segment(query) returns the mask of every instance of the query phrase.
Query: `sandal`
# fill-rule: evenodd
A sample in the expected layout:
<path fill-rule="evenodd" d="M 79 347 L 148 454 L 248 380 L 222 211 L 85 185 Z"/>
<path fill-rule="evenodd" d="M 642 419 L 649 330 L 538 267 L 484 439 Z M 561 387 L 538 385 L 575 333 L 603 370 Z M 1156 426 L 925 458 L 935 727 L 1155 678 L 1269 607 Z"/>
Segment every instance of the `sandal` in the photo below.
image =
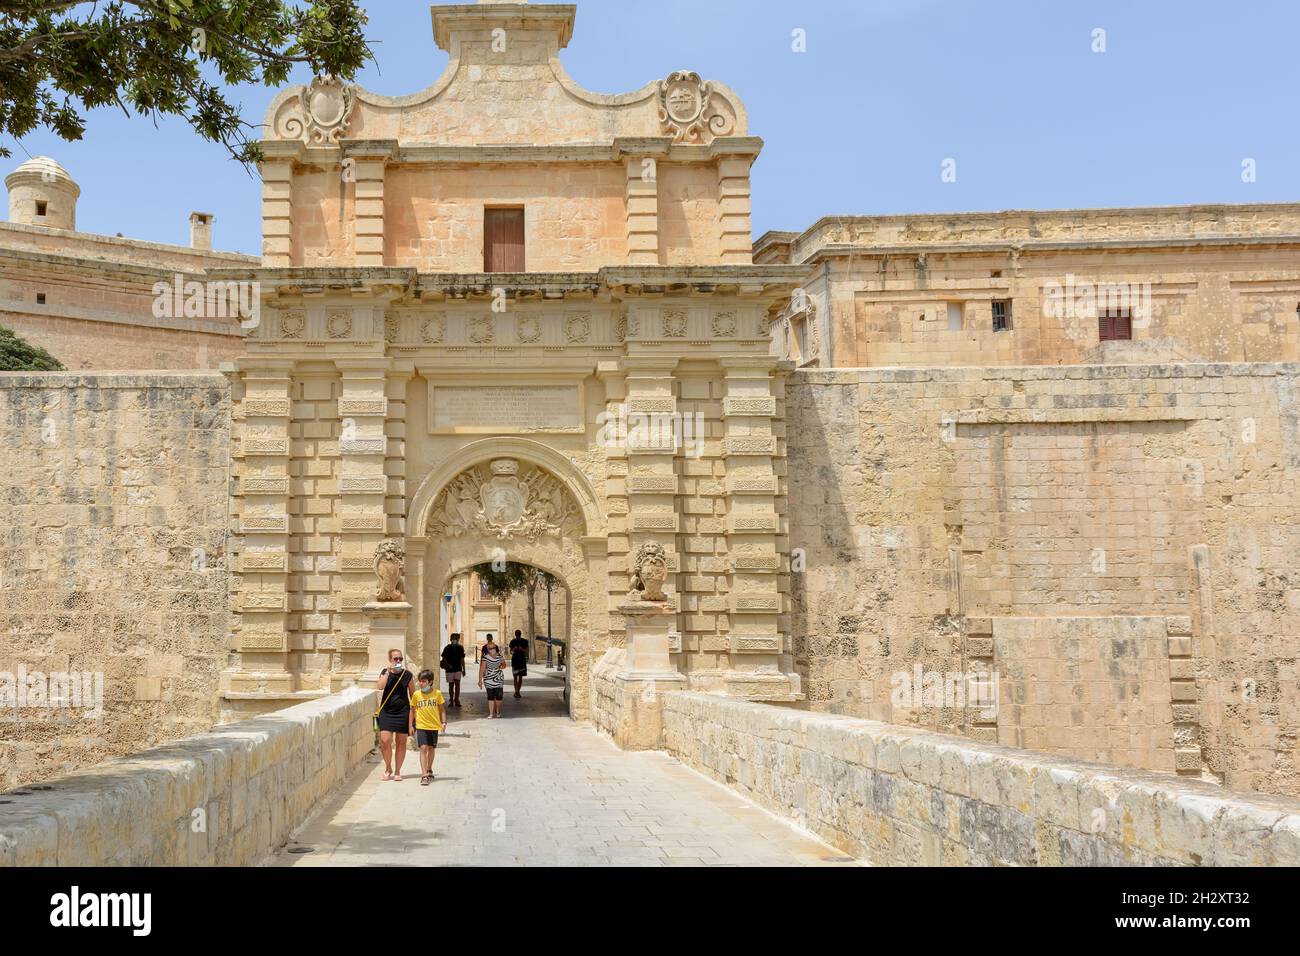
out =
<path fill-rule="evenodd" d="M 392 778 L 394 782 L 401 782 L 403 778 L 399 773 L 395 773 Z"/>
<path fill-rule="evenodd" d="M 428 786 L 432 778 L 433 775 L 427 774 L 421 776 L 421 786 Z"/>
<path fill-rule="evenodd" d="M 388 781 L 392 780 L 393 776 L 392 771 L 386 770 L 382 778 L 383 781 Z"/>

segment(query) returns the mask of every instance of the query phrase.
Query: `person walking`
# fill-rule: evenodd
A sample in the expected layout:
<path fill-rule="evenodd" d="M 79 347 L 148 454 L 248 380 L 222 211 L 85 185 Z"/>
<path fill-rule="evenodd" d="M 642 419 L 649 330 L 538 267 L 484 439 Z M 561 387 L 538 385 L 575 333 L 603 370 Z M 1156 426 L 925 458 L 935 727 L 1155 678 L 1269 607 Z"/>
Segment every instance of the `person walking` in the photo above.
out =
<path fill-rule="evenodd" d="M 444 647 L 441 657 L 440 666 L 445 671 L 448 687 L 448 706 L 461 707 L 461 683 L 465 669 L 465 649 L 460 642 L 462 636 L 458 633 L 452 633 L 449 638 L 450 643 Z"/>
<path fill-rule="evenodd" d="M 502 671 L 504 660 L 500 647 L 495 643 L 492 635 L 488 634 L 480 658 L 478 686 L 486 691 L 488 704 L 488 719 L 500 717 L 504 690 L 504 677 Z"/>
<path fill-rule="evenodd" d="M 421 786 L 428 786 L 434 777 L 433 768 L 439 733 L 445 726 L 446 712 L 444 696 L 434 683 L 435 674 L 432 670 L 423 669 L 418 676 L 418 688 L 412 695 L 410 715 L 410 733 L 416 737 L 422 773 Z"/>
<path fill-rule="evenodd" d="M 514 699 L 521 699 L 522 682 L 527 673 L 527 663 L 529 643 L 522 635 L 521 630 L 516 629 L 514 633 L 514 639 L 510 642 L 509 649 L 511 653 L 511 666 L 514 682 Z"/>
<path fill-rule="evenodd" d="M 402 781 L 401 770 L 405 758 L 411 717 L 412 675 L 405 669 L 403 651 L 395 648 L 389 651 L 389 667 L 382 670 L 377 685 L 377 692 L 380 702 L 375 714 L 380 736 L 380 746 L 385 766 L 384 781 Z"/>

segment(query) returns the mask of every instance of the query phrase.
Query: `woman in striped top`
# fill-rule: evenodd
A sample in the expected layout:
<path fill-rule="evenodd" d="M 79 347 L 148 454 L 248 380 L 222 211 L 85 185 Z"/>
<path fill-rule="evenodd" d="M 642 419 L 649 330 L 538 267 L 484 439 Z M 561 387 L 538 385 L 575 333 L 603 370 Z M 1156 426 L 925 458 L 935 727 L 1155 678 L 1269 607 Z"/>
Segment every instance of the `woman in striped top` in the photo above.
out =
<path fill-rule="evenodd" d="M 490 633 L 480 655 L 480 667 L 478 686 L 486 691 L 488 703 L 488 715 L 489 719 L 501 716 L 504 678 L 502 672 L 503 656 Z"/>

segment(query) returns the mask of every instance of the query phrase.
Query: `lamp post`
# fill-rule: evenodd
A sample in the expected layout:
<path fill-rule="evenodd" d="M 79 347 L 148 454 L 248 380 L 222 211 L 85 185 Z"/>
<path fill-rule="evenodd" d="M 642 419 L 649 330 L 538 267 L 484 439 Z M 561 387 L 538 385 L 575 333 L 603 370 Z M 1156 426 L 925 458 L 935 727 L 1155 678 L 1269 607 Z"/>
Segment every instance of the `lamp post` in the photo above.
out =
<path fill-rule="evenodd" d="M 547 664 L 548 669 L 553 666 L 552 655 L 552 639 L 553 635 L 551 613 L 551 583 L 548 577 L 547 584 Z"/>

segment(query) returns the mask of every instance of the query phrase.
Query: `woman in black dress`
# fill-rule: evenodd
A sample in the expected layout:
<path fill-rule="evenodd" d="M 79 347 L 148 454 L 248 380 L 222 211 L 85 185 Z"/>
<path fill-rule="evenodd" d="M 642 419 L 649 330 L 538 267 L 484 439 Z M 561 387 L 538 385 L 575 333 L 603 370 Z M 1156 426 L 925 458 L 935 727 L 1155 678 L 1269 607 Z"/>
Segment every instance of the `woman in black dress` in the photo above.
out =
<path fill-rule="evenodd" d="M 382 670 L 377 685 L 380 703 L 377 716 L 380 730 L 380 744 L 385 766 L 384 780 L 402 781 L 400 770 L 405 758 L 409 725 L 413 682 L 411 673 L 405 669 L 403 652 L 398 648 L 389 651 L 389 667 Z"/>

